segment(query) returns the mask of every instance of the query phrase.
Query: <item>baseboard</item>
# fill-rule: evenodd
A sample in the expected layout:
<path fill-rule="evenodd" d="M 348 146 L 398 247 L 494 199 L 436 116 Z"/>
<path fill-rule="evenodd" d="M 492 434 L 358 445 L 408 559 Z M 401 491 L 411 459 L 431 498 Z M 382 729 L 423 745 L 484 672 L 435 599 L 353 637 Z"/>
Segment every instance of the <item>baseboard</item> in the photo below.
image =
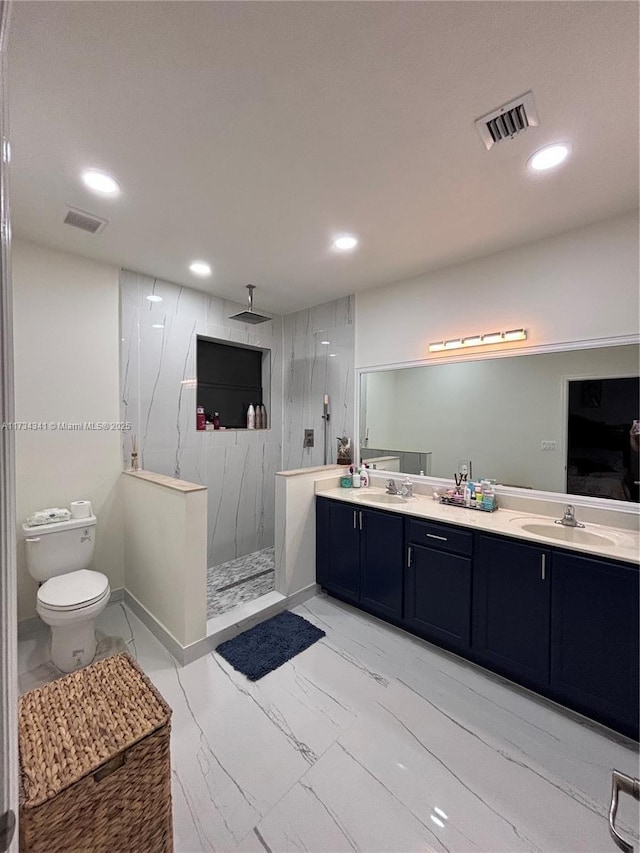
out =
<path fill-rule="evenodd" d="M 124 600 L 124 588 L 120 587 L 121 588 L 113 589 L 111 590 L 110 601 L 109 603 L 116 603 Z"/>
<path fill-rule="evenodd" d="M 126 589 L 123 589 L 123 596 L 124 604 L 131 609 L 131 610 L 150 631 L 154 636 L 175 659 L 182 665 L 190 661 L 185 660 L 185 649 L 161 623 Z"/>
<path fill-rule="evenodd" d="M 284 596 L 278 593 L 269 593 L 264 596 L 264 605 L 258 609 L 252 608 L 253 612 L 246 612 L 227 619 L 227 614 L 222 614 L 218 627 L 215 619 L 209 620 L 207 636 L 185 647 L 180 644 L 173 636 L 128 590 L 124 589 L 124 602 L 151 632 L 154 636 L 181 665 L 186 665 L 211 652 L 221 643 L 234 637 L 246 630 L 287 609 L 295 607 L 312 597 L 319 591 L 320 587 L 315 583 L 288 596 Z M 249 603 L 254 605 L 258 601 Z"/>

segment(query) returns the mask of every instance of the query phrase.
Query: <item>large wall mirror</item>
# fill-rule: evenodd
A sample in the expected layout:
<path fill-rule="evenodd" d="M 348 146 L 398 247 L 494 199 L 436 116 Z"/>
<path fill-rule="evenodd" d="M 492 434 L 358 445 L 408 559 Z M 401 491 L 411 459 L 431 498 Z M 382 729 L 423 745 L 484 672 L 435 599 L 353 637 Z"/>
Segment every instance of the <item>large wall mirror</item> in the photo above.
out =
<path fill-rule="evenodd" d="M 359 439 L 361 456 L 384 470 L 452 479 L 461 462 L 470 462 L 472 478 L 489 476 L 502 485 L 567 494 L 585 495 L 630 502 L 638 502 L 638 451 L 640 436 L 634 435 L 640 412 L 638 375 L 640 348 L 637 344 L 622 345 L 456 361 L 362 373 L 360 378 Z"/>

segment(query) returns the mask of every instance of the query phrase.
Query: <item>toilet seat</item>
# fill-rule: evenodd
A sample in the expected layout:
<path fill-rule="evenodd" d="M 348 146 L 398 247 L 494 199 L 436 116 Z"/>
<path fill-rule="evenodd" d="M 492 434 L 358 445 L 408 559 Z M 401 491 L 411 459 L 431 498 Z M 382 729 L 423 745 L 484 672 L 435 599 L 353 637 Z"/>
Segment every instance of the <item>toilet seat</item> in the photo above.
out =
<path fill-rule="evenodd" d="M 49 611 L 74 611 L 97 603 L 110 594 L 108 578 L 102 573 L 85 569 L 82 569 L 71 573 L 54 577 L 46 581 L 39 589 L 37 595 L 37 602 L 40 607 Z"/>

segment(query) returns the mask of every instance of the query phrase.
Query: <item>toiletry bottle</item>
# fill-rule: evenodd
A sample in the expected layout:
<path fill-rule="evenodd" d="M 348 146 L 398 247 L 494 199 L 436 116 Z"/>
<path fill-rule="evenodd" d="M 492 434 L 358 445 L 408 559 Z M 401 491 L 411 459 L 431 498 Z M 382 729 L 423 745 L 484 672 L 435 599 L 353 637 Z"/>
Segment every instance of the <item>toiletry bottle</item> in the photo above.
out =
<path fill-rule="evenodd" d="M 267 430 L 268 426 L 266 407 L 263 403 L 261 407 L 262 409 L 262 428 Z"/>
<path fill-rule="evenodd" d="M 198 406 L 196 411 L 197 413 L 196 422 L 197 430 L 206 430 L 206 423 L 205 412 L 204 407 Z"/>
<path fill-rule="evenodd" d="M 361 487 L 367 487 L 369 484 L 369 475 L 366 467 L 362 467 L 360 475 Z"/>
<path fill-rule="evenodd" d="M 352 488 L 361 488 L 361 477 L 360 470 L 356 469 L 352 475 Z"/>
<path fill-rule="evenodd" d="M 255 429 L 255 410 L 253 404 L 250 404 L 248 408 L 247 415 L 247 429 Z"/>
<path fill-rule="evenodd" d="M 255 409 L 255 429 L 262 429 L 262 421 L 261 408 L 260 404 L 256 404 Z"/>
<path fill-rule="evenodd" d="M 219 430 L 220 428 L 220 419 L 219 414 L 218 412 L 214 412 L 213 421 L 214 430 Z"/>
<path fill-rule="evenodd" d="M 472 484 L 468 482 L 465 484 L 463 496 L 463 501 L 465 506 L 469 507 L 471 503 L 471 490 Z"/>

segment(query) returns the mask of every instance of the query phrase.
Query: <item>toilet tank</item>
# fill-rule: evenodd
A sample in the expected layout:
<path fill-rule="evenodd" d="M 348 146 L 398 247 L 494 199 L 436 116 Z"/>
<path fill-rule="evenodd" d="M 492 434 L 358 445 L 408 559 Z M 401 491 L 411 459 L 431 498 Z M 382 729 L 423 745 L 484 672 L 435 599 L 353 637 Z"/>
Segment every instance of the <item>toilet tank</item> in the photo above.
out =
<path fill-rule="evenodd" d="M 30 574 L 36 581 L 43 582 L 53 577 L 89 567 L 92 561 L 95 547 L 95 532 L 97 519 L 94 515 L 83 519 L 77 519 L 33 527 L 23 524 L 22 529 L 25 540 L 27 567 Z"/>

